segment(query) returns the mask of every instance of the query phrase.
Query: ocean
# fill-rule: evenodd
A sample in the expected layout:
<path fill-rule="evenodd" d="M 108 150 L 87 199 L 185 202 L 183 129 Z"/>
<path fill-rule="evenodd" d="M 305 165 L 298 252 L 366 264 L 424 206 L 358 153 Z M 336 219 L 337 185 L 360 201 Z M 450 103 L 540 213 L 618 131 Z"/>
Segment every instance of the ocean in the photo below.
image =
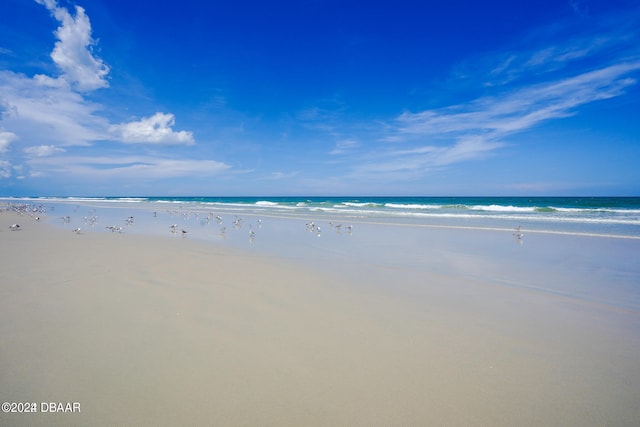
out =
<path fill-rule="evenodd" d="M 258 197 L 113 197 L 65 198 L 49 197 L 25 198 L 32 203 L 53 204 L 57 203 L 108 206 L 112 204 L 156 210 L 187 210 L 221 214 L 246 214 L 303 219 L 311 221 L 333 220 L 421 226 L 510 229 L 519 227 L 523 230 L 538 232 L 595 235 L 625 238 L 640 238 L 640 197 L 395 197 Z"/>

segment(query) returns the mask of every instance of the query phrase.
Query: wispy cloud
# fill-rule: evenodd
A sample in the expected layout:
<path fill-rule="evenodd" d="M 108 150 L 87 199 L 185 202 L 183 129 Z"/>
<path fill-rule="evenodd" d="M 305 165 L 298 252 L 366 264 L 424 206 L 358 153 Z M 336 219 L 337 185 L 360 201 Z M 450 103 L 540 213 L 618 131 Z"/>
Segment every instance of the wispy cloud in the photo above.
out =
<path fill-rule="evenodd" d="M 528 84 L 547 81 L 558 78 L 561 72 L 566 72 L 565 76 L 574 75 L 591 67 L 600 67 L 630 60 L 638 57 L 637 39 L 639 34 L 637 23 L 640 18 L 640 10 L 627 8 L 620 12 L 599 16 L 595 19 L 587 17 L 588 6 L 582 1 L 570 1 L 569 6 L 573 8 L 578 18 L 560 23 L 550 23 L 545 26 L 533 28 L 521 37 L 513 40 L 511 46 L 504 46 L 502 50 L 483 53 L 460 62 L 452 71 L 452 84 L 464 83 L 475 84 L 490 88 L 513 84 Z"/>
<path fill-rule="evenodd" d="M 589 12 L 589 8 L 585 1 L 583 0 L 570 0 L 569 3 L 574 12 L 575 13 L 580 16 L 588 16 Z"/>
<path fill-rule="evenodd" d="M 488 140 L 481 137 L 468 136 L 459 138 L 453 145 L 427 145 L 415 146 L 409 149 L 393 148 L 382 149 L 371 153 L 355 165 L 351 176 L 358 178 L 367 178 L 376 177 L 381 178 L 406 179 L 417 178 L 425 173 L 432 172 L 457 163 L 484 158 L 491 155 L 493 151 L 503 146 L 501 142 Z"/>
<path fill-rule="evenodd" d="M 344 139 L 336 142 L 335 148 L 329 152 L 330 155 L 338 155 L 347 153 L 352 151 L 362 145 L 357 141 L 353 139 Z"/>
<path fill-rule="evenodd" d="M 88 145 L 95 141 L 107 139 L 108 121 L 97 114 L 103 107 L 87 100 L 80 94 L 72 90 L 66 82 L 41 75 L 31 78 L 21 74 L 8 71 L 0 71 L 0 103 L 4 108 L 0 117 L 5 128 L 10 129 L 26 143 L 33 141 L 44 141 L 58 145 Z"/>
<path fill-rule="evenodd" d="M 0 160 L 0 178 L 10 178 L 12 175 L 12 166 L 10 162 L 5 160 Z"/>
<path fill-rule="evenodd" d="M 379 148 L 353 169 L 357 175 L 373 175 L 379 173 L 406 173 L 405 177 L 417 175 L 445 166 L 489 156 L 502 147 L 509 136 L 531 129 L 545 122 L 577 115 L 581 106 L 622 95 L 637 82 L 636 76 L 640 70 L 640 60 L 636 59 L 622 59 L 613 64 L 576 73 L 571 76 L 552 76 L 546 81 L 533 84 L 511 85 L 500 90 L 491 96 L 483 96 L 467 103 L 416 112 L 404 112 L 386 126 L 387 131 L 381 140 L 393 146 Z M 512 64 L 508 60 L 499 67 L 508 69 Z M 408 143 L 411 148 L 403 148 Z"/>
<path fill-rule="evenodd" d="M 39 146 L 31 146 L 24 149 L 24 151 L 28 156 L 35 157 L 48 157 L 53 155 L 57 153 L 62 153 L 66 151 L 62 148 L 51 145 L 41 145 Z"/>
<path fill-rule="evenodd" d="M 279 180 L 292 178 L 298 175 L 299 171 L 288 172 L 284 172 L 278 171 L 279 172 L 275 172 L 262 179 L 267 180 Z"/>
<path fill-rule="evenodd" d="M 63 174 L 73 179 L 80 177 L 90 180 L 111 180 L 115 183 L 120 183 L 124 180 L 138 180 L 159 179 L 189 176 L 195 176 L 204 177 L 218 174 L 229 169 L 229 165 L 218 161 L 210 160 L 176 159 L 150 156 L 90 156 L 38 157 L 27 161 L 31 168 L 38 176 L 45 176 Z"/>
<path fill-rule="evenodd" d="M 402 135 L 440 135 L 451 134 L 455 135 L 470 134 L 494 138 L 503 137 L 511 133 L 524 131 L 544 121 L 571 116 L 576 113 L 575 108 L 588 103 L 621 95 L 627 87 L 636 83 L 635 79 L 629 76 L 640 69 L 640 60 L 614 65 L 568 78 L 517 89 L 491 97 L 483 97 L 469 103 L 415 113 L 405 112 L 398 117 L 396 133 Z"/>
<path fill-rule="evenodd" d="M 0 129 L 0 153 L 3 153 L 9 150 L 9 146 L 15 139 L 17 139 L 17 135 L 11 132 L 1 131 Z"/>
<path fill-rule="evenodd" d="M 195 143 L 192 132 L 186 131 L 175 131 L 171 128 L 175 125 L 175 118 L 173 114 L 167 114 L 159 112 L 152 116 L 141 120 L 117 125 L 112 125 L 110 129 L 120 141 L 127 143 L 143 143 L 172 145 L 176 144 L 181 145 L 191 145 Z"/>

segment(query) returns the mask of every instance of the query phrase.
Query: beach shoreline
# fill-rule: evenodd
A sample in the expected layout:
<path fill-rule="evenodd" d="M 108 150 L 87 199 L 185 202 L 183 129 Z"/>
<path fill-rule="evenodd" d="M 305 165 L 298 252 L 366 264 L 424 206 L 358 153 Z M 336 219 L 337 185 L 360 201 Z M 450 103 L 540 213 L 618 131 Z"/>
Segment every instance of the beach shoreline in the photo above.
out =
<path fill-rule="evenodd" d="M 430 240 L 434 247 L 414 242 L 415 232 L 357 223 L 353 235 L 324 232 L 320 239 L 295 223 L 289 236 L 290 222 L 266 222 L 259 231 L 255 220 L 256 240 L 250 243 L 247 223 L 236 243 L 217 234 L 202 240 L 193 237 L 199 229 L 193 222 L 186 238 L 173 236 L 164 224 L 165 236 L 143 232 L 142 223 L 153 221 L 152 216 L 135 219 L 135 226 L 121 233 L 88 230 L 73 234 L 72 224 L 52 226 L 52 213 L 46 220 L 0 211 L 0 248 L 2 259 L 0 317 L 2 402 L 80 402 L 81 413 L 0 414 L 0 425 L 158 425 L 205 424 L 226 425 L 427 425 L 633 425 L 640 415 L 635 401 L 639 391 L 640 314 L 634 302 L 625 306 L 620 295 L 610 298 L 598 288 L 609 278 L 631 286 L 639 282 L 632 258 L 607 266 L 591 262 L 613 247 L 621 253 L 637 242 L 597 238 L 597 250 L 571 255 L 588 237 L 545 236 L 521 245 L 503 232 L 431 230 L 417 237 Z M 538 288 L 547 281 L 566 281 L 564 288 Z M 524 277 L 518 277 L 524 257 L 530 266 Z M 21 223 L 21 230 L 11 231 L 9 225 Z M 591 288 L 579 282 L 591 276 Z"/>

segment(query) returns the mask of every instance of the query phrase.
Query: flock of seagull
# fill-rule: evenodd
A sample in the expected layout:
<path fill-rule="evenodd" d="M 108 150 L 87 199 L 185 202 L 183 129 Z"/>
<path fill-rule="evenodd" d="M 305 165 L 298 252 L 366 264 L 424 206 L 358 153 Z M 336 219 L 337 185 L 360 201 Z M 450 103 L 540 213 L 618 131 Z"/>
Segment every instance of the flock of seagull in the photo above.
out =
<path fill-rule="evenodd" d="M 252 223 L 248 223 L 240 216 L 236 214 L 228 228 L 225 224 L 222 216 L 212 212 L 205 213 L 183 210 L 166 210 L 169 215 L 175 217 L 182 217 L 183 221 L 189 221 L 194 218 L 201 221 L 201 225 L 207 225 L 215 222 L 219 227 L 219 236 L 223 239 L 227 238 L 228 229 L 235 230 L 248 229 L 248 239 L 252 244 L 256 238 L 258 230 L 262 229 L 263 225 L 262 219 L 258 219 Z M 43 205 L 36 206 L 21 204 L 10 204 L 5 210 L 10 210 L 21 215 L 27 214 L 33 217 L 36 221 L 40 221 L 40 215 L 46 214 L 47 208 Z M 83 234 L 84 230 L 93 228 L 100 222 L 95 208 L 89 211 L 87 215 L 82 218 L 83 224 L 72 229 L 74 234 Z M 134 223 L 134 216 L 127 216 L 123 225 L 107 225 L 106 229 L 113 233 L 123 233 L 126 228 L 131 227 Z M 188 230 L 175 223 L 168 227 L 171 234 L 187 237 Z M 319 238 L 322 234 L 322 228 L 314 222 L 310 222 L 306 224 L 306 231 L 314 234 Z M 342 234 L 342 224 L 335 224 L 329 221 L 329 226 L 336 234 Z M 58 218 L 64 224 L 70 224 L 74 222 L 69 214 Z M 13 224 L 9 227 L 13 232 L 21 229 L 20 224 Z M 352 234 L 353 226 L 349 225 L 343 228 L 348 234 Z M 153 212 L 153 217 L 158 218 L 158 212 Z M 77 212 L 80 206 L 77 206 L 73 212 Z"/>
<path fill-rule="evenodd" d="M 44 205 L 18 204 L 9 204 L 5 207 L 0 207 L 0 212 L 5 211 L 9 211 L 15 213 L 19 215 L 26 215 L 33 218 L 36 221 L 40 221 L 41 215 L 45 213 L 46 209 Z M 22 229 L 21 224 L 14 223 L 9 226 L 10 231 L 17 231 Z"/>
<path fill-rule="evenodd" d="M 322 236 L 322 231 L 321 227 L 313 222 L 306 223 L 306 231 L 310 233 L 314 234 L 318 237 Z M 334 224 L 333 222 L 329 222 L 330 228 L 336 233 L 340 235 L 342 234 L 342 224 Z M 349 224 L 346 228 L 348 234 L 351 235 L 353 230 L 353 226 Z"/>
<path fill-rule="evenodd" d="M 213 220 L 219 227 L 219 236 L 224 239 L 227 237 L 227 228 L 223 223 L 223 217 L 214 213 L 209 213 L 203 216 L 200 224 L 204 226 L 210 224 Z M 201 212 L 179 211 L 166 211 L 173 216 L 182 216 L 185 221 L 189 221 L 194 216 L 198 221 L 201 217 Z M 171 234 L 186 237 L 189 231 L 173 223 L 169 228 Z M 239 230 L 244 227 L 245 222 L 243 218 L 235 214 L 235 218 L 232 222 L 232 230 Z M 253 243 L 257 234 L 254 229 L 254 224 L 248 224 L 249 232 L 249 242 Z M 255 224 L 256 228 L 261 229 L 262 227 L 262 219 L 258 219 Z M 157 217 L 157 212 L 154 212 L 154 217 Z"/>
<path fill-rule="evenodd" d="M 42 215 L 46 213 L 47 208 L 43 205 L 15 204 L 9 204 L 5 207 L 1 207 L 0 211 L 10 211 L 22 215 L 27 215 L 31 217 L 36 221 L 40 220 Z M 206 225 L 214 221 L 219 227 L 219 234 L 222 239 L 226 238 L 227 234 L 227 227 L 223 224 L 223 220 L 222 216 L 212 213 L 207 213 L 202 217 L 201 224 Z M 111 225 L 104 227 L 113 233 L 123 233 L 125 227 L 131 227 L 134 223 L 134 216 L 128 216 L 124 221 L 124 226 L 120 225 Z M 193 216 L 197 219 L 201 218 L 201 212 L 166 210 L 171 216 L 182 216 L 184 220 L 190 220 Z M 98 222 L 98 217 L 95 208 L 82 218 L 85 226 L 93 228 Z M 253 243 L 256 237 L 256 229 L 262 229 L 262 220 L 258 219 L 254 224 L 249 224 L 248 227 L 249 242 Z M 319 225 L 312 221 L 305 224 L 305 228 L 307 232 L 314 234 L 319 238 L 322 234 L 322 229 Z M 171 234 L 186 237 L 188 233 L 187 229 L 180 227 L 176 222 L 168 227 Z M 232 230 L 241 230 L 246 223 L 242 217 L 235 215 L 232 225 Z M 512 234 L 518 242 L 522 242 L 524 235 L 519 225 Z M 338 234 L 342 234 L 343 227 L 342 224 L 336 224 L 329 222 L 329 228 Z M 10 231 L 17 231 L 23 229 L 20 224 L 14 223 L 9 226 Z M 66 224 L 70 224 L 72 219 L 69 215 L 60 217 L 61 221 Z M 353 231 L 353 226 L 349 225 L 344 228 L 350 236 Z M 82 234 L 82 227 L 76 227 L 71 231 L 77 234 Z M 158 212 L 153 212 L 154 219 L 158 216 Z"/>

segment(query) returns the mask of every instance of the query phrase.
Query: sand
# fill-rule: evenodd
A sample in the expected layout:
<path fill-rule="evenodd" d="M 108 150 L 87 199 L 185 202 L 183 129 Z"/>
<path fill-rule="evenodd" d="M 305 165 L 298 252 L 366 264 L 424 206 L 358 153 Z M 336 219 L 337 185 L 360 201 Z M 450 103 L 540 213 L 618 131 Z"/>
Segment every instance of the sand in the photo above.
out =
<path fill-rule="evenodd" d="M 194 240 L 150 235 L 99 233 L 77 234 L 9 212 L 0 213 L 0 401 L 36 403 L 37 413 L 0 413 L 0 425 L 138 425 L 259 425 L 263 426 L 396 425 L 500 426 L 635 425 L 640 417 L 640 313 L 636 310 L 520 287 L 510 287 L 475 276 L 389 264 L 356 262 L 336 271 L 312 268 L 311 263 Z M 49 402 L 78 404 L 80 412 L 59 413 L 43 412 Z M 9 224 L 21 223 L 20 231 L 10 231 Z"/>

